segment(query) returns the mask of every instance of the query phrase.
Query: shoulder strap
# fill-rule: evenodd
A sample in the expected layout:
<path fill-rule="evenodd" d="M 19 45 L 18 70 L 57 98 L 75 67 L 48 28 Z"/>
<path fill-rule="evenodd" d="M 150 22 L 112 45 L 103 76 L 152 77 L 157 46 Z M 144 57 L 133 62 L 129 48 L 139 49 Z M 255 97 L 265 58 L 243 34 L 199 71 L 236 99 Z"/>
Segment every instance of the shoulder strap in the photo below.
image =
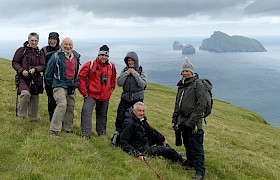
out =
<path fill-rule="evenodd" d="M 43 47 L 43 51 L 45 55 L 47 55 L 47 51 L 46 47 L 47 46 Z"/>
<path fill-rule="evenodd" d="M 94 64 L 94 60 L 92 61 L 90 61 L 90 65 L 89 72 L 90 72 Z"/>
<path fill-rule="evenodd" d="M 142 72 L 142 66 L 139 66 L 138 74 L 139 73 L 141 76 Z"/>
<path fill-rule="evenodd" d="M 56 65 L 55 63 L 55 65 L 57 69 L 57 77 L 55 73 L 54 72 L 54 76 L 55 78 L 60 80 L 60 73 L 59 62 L 58 64 L 59 59 L 58 52 L 55 52 L 54 55 Z"/>
<path fill-rule="evenodd" d="M 88 71 L 87 80 L 89 77 L 89 75 L 92 68 L 94 64 L 94 60 L 92 61 L 90 61 L 90 67 Z"/>

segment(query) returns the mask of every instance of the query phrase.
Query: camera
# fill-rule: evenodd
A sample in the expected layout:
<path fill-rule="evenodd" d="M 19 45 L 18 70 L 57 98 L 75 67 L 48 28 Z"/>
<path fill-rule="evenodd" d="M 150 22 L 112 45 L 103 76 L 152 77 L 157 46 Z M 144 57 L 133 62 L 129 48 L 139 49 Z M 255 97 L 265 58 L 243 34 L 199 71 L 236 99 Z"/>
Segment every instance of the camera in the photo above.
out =
<path fill-rule="evenodd" d="M 101 74 L 101 84 L 102 84 L 106 85 L 108 80 L 108 75 L 106 74 Z"/>

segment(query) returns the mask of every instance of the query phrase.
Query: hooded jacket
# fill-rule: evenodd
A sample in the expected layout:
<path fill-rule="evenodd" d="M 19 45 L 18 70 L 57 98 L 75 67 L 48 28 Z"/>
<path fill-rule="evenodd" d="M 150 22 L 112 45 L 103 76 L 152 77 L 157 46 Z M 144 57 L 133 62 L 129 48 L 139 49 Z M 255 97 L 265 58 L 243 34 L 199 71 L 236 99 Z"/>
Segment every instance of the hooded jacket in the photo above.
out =
<path fill-rule="evenodd" d="M 51 56 L 60 49 L 60 45 L 59 45 L 60 43 L 59 34 L 55 32 L 51 32 L 49 35 L 48 42 L 48 46 L 43 47 L 41 50 L 44 54 L 45 58 L 45 63 L 47 64 Z M 57 40 L 56 46 L 54 47 L 50 46 L 50 38 L 53 38 Z"/>
<path fill-rule="evenodd" d="M 91 70 L 90 67 L 91 62 L 89 61 L 86 63 L 84 65 L 81 69 L 78 75 L 79 79 L 79 88 L 78 86 L 80 93 L 84 96 L 90 96 L 100 101 L 105 101 L 109 100 L 113 90 L 114 90 L 116 83 L 116 69 L 114 64 L 110 62 L 109 61 L 103 64 L 96 58 L 93 63 Z M 106 78 L 106 82 L 102 81 L 102 75 L 103 77 L 103 81 L 105 76 L 107 76 Z"/>
<path fill-rule="evenodd" d="M 122 129 L 120 136 L 120 140 L 121 146 L 125 152 L 135 156 L 136 156 L 140 155 L 138 154 L 145 151 L 145 146 L 151 146 L 155 144 L 160 144 L 165 141 L 165 137 L 155 129 L 150 126 L 147 121 L 147 120 L 146 116 L 141 122 L 134 114 L 132 110 L 131 112 L 127 113 L 127 117 L 124 121 Z"/>
<path fill-rule="evenodd" d="M 196 124 L 200 130 L 202 127 L 202 115 L 206 106 L 206 100 L 203 95 L 205 90 L 201 81 L 197 81 L 198 77 L 194 76 L 195 77 L 185 79 L 184 81 L 180 80 L 177 85 L 178 87 L 176 98 L 175 106 L 172 118 L 172 123 L 177 124 L 180 126 L 184 125 L 193 128 Z"/>
<path fill-rule="evenodd" d="M 16 78 L 16 82 L 18 85 L 18 93 L 19 93 L 23 90 L 28 90 L 30 93 L 30 83 L 33 82 L 35 83 L 37 92 L 30 94 L 36 94 L 43 93 L 43 78 L 40 73 L 44 71 L 45 69 L 45 59 L 43 53 L 39 51 L 38 47 L 35 49 L 29 46 L 28 41 L 26 41 L 23 45 L 23 47 L 18 48 L 15 53 L 12 62 L 12 66 L 16 71 L 17 73 Z M 35 68 L 35 73 L 33 76 L 25 77 L 22 75 L 22 71 L 27 70 L 25 71 L 29 71 L 31 68 Z"/>
<path fill-rule="evenodd" d="M 121 72 L 119 78 L 118 76 L 117 82 L 118 86 L 123 87 L 123 91 L 121 97 L 122 100 L 129 101 L 143 100 L 144 98 L 144 90 L 147 84 L 146 79 L 146 71 L 141 66 L 141 75 L 140 73 L 140 69 L 138 57 L 136 53 L 134 52 L 129 52 L 124 59 L 126 66 Z M 133 74 L 129 74 L 127 71 L 129 67 L 128 64 L 128 58 L 130 58 L 134 59 L 135 63 L 134 67 L 135 71 Z"/>

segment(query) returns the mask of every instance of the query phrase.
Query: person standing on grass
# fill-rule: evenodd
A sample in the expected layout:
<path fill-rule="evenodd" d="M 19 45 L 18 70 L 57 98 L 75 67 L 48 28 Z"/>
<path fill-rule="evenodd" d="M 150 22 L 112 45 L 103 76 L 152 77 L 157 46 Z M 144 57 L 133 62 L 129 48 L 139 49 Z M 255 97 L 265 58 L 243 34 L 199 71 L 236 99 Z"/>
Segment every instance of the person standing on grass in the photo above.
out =
<path fill-rule="evenodd" d="M 112 144 L 118 146 L 119 142 L 119 134 L 121 130 L 123 122 L 125 118 L 125 113 L 128 108 L 132 107 L 135 103 L 139 101 L 143 102 L 144 100 L 144 91 L 147 84 L 146 79 L 147 76 L 145 71 L 142 66 L 139 65 L 139 62 L 138 57 L 136 53 L 132 51 L 127 53 L 124 59 L 126 66 L 121 72 L 117 80 L 117 85 L 123 87 L 123 91 L 121 95 L 121 99 L 117 110 L 117 115 L 115 124 L 116 130 L 112 138 Z"/>
<path fill-rule="evenodd" d="M 89 140 L 91 136 L 92 130 L 92 114 L 94 106 L 96 111 L 96 131 L 99 137 L 107 134 L 106 130 L 109 101 L 112 93 L 115 88 L 116 80 L 116 68 L 114 64 L 109 61 L 109 49 L 107 45 L 103 45 L 99 50 L 97 58 L 93 61 L 89 61 L 83 65 L 78 75 L 79 79 L 79 90 L 83 97 L 84 97 L 84 101 L 81 114 L 81 122 L 82 138 Z"/>
<path fill-rule="evenodd" d="M 51 32 L 50 34 L 49 32 L 48 42 L 48 46 L 43 47 L 41 51 L 44 53 L 45 59 L 45 64 L 47 64 L 51 56 L 60 49 L 60 47 L 59 42 L 60 44 L 59 34 L 56 32 Z M 53 96 L 53 91 L 52 87 L 49 87 L 45 82 L 45 88 L 48 98 L 48 104 L 49 120 L 51 121 L 54 111 L 56 107 L 56 102 Z"/>
<path fill-rule="evenodd" d="M 190 61 L 186 59 L 182 66 L 181 72 L 182 78 L 177 84 L 178 88 L 176 99 L 175 106 L 172 118 L 172 126 L 175 131 L 179 131 L 182 133 L 183 143 L 186 150 L 187 161 L 186 162 L 186 169 L 195 169 L 196 173 L 192 178 L 195 179 L 204 179 L 205 172 L 204 151 L 203 144 L 204 132 L 202 128 L 202 116 L 206 107 L 206 100 L 204 94 L 203 96 L 205 90 L 201 81 L 198 81 L 198 76 L 194 72 L 194 67 Z"/>
<path fill-rule="evenodd" d="M 22 122 L 27 114 L 28 113 L 29 118 L 30 122 L 34 122 L 38 121 L 38 114 L 39 94 L 43 94 L 43 77 L 41 73 L 45 70 L 45 61 L 43 53 L 38 49 L 39 36 L 37 33 L 33 32 L 28 35 L 28 41 L 25 42 L 22 47 L 16 50 L 12 62 L 12 67 L 17 71 L 16 78 L 17 94 L 20 95 L 20 101 L 17 108 L 17 116 L 19 121 Z"/>
<path fill-rule="evenodd" d="M 62 40 L 61 47 L 57 52 L 52 55 L 47 65 L 45 73 L 45 81 L 47 85 L 53 89 L 53 95 L 57 105 L 54 111 L 51 122 L 49 130 L 49 136 L 54 137 L 59 137 L 59 133 L 62 128 L 62 123 L 64 128 L 67 133 L 73 133 L 74 106 L 75 106 L 76 95 L 75 90 L 78 86 L 78 76 L 79 66 L 80 54 L 73 50 L 73 42 L 71 38 L 66 38 Z"/>

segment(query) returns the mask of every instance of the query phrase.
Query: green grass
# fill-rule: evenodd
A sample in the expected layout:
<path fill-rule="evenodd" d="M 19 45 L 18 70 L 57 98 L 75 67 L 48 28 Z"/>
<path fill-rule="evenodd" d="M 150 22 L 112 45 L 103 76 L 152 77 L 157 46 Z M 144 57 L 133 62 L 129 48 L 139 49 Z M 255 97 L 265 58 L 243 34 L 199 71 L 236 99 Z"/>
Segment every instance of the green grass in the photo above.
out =
<path fill-rule="evenodd" d="M 40 122 L 34 124 L 27 121 L 21 125 L 16 119 L 15 112 L 16 95 L 14 81 L 15 72 L 11 66 L 11 61 L 0 59 L 0 95 L 0 125 L 0 179 L 105 179 L 159 179 L 155 173 L 143 162 L 124 153 L 121 149 L 114 147 L 110 144 L 110 139 L 113 133 L 117 106 L 120 98 L 121 88 L 117 88 L 110 99 L 107 128 L 109 136 L 103 137 L 97 137 L 95 130 L 91 141 L 85 141 L 80 138 L 80 116 L 83 99 L 77 91 L 77 100 L 75 108 L 74 135 L 68 135 L 64 132 L 61 133 L 61 138 L 57 140 L 50 138 L 47 133 L 49 125 L 46 94 L 41 95 L 39 105 Z M 280 179 L 280 129 L 268 125 L 265 120 L 255 113 L 219 100 L 214 100 L 214 107 L 213 112 L 207 119 L 207 125 L 204 126 L 205 132 L 204 144 L 206 160 L 206 179 Z M 164 134 L 172 146 L 179 151 L 184 152 L 184 148 L 175 146 L 174 133 L 171 127 L 171 119 L 177 90 L 160 85 L 149 83 L 145 93 L 145 100 L 147 107 L 147 116 L 150 124 Z M 148 162 L 167 180 L 189 179 L 195 172 L 183 170 L 179 164 L 160 158 L 148 158 Z M 95 129 L 95 117 L 92 124 Z"/>

